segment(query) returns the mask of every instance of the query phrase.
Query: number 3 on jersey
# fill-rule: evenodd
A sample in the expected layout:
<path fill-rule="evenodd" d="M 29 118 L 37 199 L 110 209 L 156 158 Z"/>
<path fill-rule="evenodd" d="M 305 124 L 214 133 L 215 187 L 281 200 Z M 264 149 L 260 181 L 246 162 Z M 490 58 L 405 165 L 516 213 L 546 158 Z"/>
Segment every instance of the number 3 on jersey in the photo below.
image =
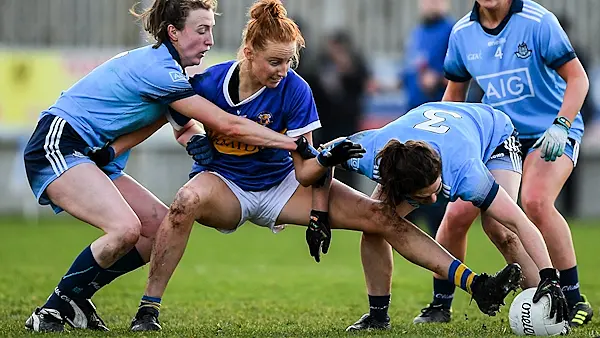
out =
<path fill-rule="evenodd" d="M 442 124 L 446 119 L 445 117 L 441 117 L 435 114 L 446 114 L 451 116 L 455 118 L 462 118 L 462 116 L 455 112 L 450 111 L 438 110 L 428 110 L 423 113 L 424 117 L 428 119 L 428 120 L 418 124 L 414 126 L 415 129 L 419 129 L 439 134 L 445 134 L 451 128 Z M 433 126 L 438 123 L 440 125 Z"/>

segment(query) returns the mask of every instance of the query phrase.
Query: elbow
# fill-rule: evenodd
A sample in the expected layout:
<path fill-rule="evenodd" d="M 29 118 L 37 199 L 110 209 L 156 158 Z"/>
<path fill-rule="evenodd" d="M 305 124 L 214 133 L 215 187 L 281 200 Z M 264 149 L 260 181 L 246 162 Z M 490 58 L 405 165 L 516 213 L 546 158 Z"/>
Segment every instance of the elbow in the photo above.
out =
<path fill-rule="evenodd" d="M 310 187 L 313 183 L 314 185 L 314 181 L 312 178 L 305 174 L 303 174 L 302 170 L 296 170 L 295 173 L 296 180 L 304 187 Z"/>
<path fill-rule="evenodd" d="M 311 186 L 313 182 L 307 177 L 304 175 L 303 175 L 297 171 L 295 175 L 297 180 L 301 186 L 305 187 L 309 187 Z"/>
<path fill-rule="evenodd" d="M 581 91 L 587 94 L 588 93 L 590 84 L 589 83 L 589 79 L 586 73 L 584 71 L 581 77 L 581 87 L 582 85 Z"/>

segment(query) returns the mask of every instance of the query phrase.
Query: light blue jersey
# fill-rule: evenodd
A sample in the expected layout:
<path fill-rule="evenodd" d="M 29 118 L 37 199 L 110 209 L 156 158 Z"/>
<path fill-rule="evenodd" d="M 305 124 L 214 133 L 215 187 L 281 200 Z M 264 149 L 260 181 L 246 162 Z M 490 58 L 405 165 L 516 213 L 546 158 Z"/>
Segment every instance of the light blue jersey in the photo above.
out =
<path fill-rule="evenodd" d="M 107 141 L 111 141 L 122 135 L 135 131 L 153 123 L 168 112 L 168 104 L 195 94 L 182 68 L 178 63 L 179 57 L 171 44 L 167 42 L 158 48 L 144 47 L 119 54 L 98 67 L 67 90 L 63 92 L 53 106 L 42 113 L 41 117 L 48 115 L 58 116 L 67 121 L 90 146 L 103 146 Z M 125 155 L 121 160 L 126 161 Z"/>
<path fill-rule="evenodd" d="M 352 135 L 349 139 L 362 145 L 367 151 L 362 159 L 350 159 L 345 166 L 378 182 L 379 178 L 378 164 L 374 159 L 390 140 L 395 139 L 403 143 L 409 140 L 419 140 L 427 142 L 439 153 L 442 161 L 442 172 L 443 194 L 452 201 L 459 199 L 472 202 L 475 206 L 485 209 L 490 205 L 498 190 L 498 186 L 486 165 L 497 148 L 512 135 L 514 128 L 508 116 L 502 112 L 484 104 L 439 102 L 421 105 L 394 121 L 379 129 L 365 131 Z"/>
<path fill-rule="evenodd" d="M 537 3 L 527 0 L 513 0 L 508 17 L 494 30 L 485 29 L 479 24 L 478 6 L 476 2 L 472 11 L 455 24 L 451 34 L 444 66 L 445 75 L 450 81 L 463 82 L 474 78 L 484 92 L 483 102 L 501 110 L 509 115 L 521 137 L 525 139 L 540 137 L 553 122 L 562 105 L 566 84 L 555 70 L 576 57 L 574 50 L 566 34 L 553 14 Z M 578 114 L 572 125 L 569 136 L 577 141 L 581 140 L 584 128 L 582 117 Z"/>

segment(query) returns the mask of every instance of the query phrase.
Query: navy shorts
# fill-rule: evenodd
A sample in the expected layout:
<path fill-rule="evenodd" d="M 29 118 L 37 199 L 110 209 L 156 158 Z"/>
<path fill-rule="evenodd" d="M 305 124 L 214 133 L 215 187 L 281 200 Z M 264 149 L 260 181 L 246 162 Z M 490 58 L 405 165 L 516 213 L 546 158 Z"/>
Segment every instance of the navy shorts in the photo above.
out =
<path fill-rule="evenodd" d="M 486 163 L 486 167 L 490 170 L 507 170 L 522 174 L 522 151 L 521 144 L 518 138 L 518 134 L 516 131 L 500 144 L 495 150 L 488 161 Z"/>
<path fill-rule="evenodd" d="M 576 167 L 578 159 L 579 154 L 580 142 L 573 138 L 569 137 L 565 147 L 564 154 L 572 160 L 574 168 Z M 536 149 L 532 147 L 538 139 L 532 138 L 534 139 L 521 139 L 520 141 L 522 145 L 522 151 L 524 155 L 523 158 L 524 158 Z"/>
<path fill-rule="evenodd" d="M 63 119 L 57 116 L 45 115 L 39 120 L 35 130 L 24 151 L 24 160 L 27 177 L 31 188 L 39 204 L 44 205 L 51 205 L 55 212 L 59 213 L 62 209 L 52 203 L 45 192 L 47 186 L 69 169 L 81 163 L 95 163 L 82 153 L 88 145 L 76 131 Z M 113 162 L 101 169 L 113 180 L 123 175 L 123 166 L 119 163 Z"/>

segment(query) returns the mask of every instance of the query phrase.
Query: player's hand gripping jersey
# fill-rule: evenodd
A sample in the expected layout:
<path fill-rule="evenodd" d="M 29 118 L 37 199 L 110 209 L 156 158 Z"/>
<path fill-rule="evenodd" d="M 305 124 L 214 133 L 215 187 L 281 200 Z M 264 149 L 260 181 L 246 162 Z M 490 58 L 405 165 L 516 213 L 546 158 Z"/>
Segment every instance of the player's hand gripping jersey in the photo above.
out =
<path fill-rule="evenodd" d="M 379 129 L 364 131 L 349 137 L 351 141 L 361 144 L 367 151 L 363 158 L 349 160 L 345 166 L 378 182 L 379 176 L 378 164 L 375 160 L 377 154 L 390 140 L 395 139 L 404 143 L 409 140 L 422 140 L 431 145 L 440 155 L 442 162 L 442 179 L 444 195 L 454 202 L 458 198 L 472 202 L 475 206 L 486 209 L 491 203 L 498 190 L 498 186 L 485 164 L 489 161 L 496 148 L 512 135 L 514 128 L 507 115 L 486 105 L 478 104 L 442 102 L 444 103 L 430 103 L 419 106 L 398 119 Z"/>
<path fill-rule="evenodd" d="M 489 34 L 480 25 L 477 11 L 472 11 L 456 23 L 451 33 L 444 68 L 446 77 L 452 81 L 461 82 L 474 78 L 484 92 L 483 102 L 501 110 L 509 115 L 522 138 L 538 138 L 551 126 L 562 104 L 566 86 L 565 82 L 555 70 L 576 57 L 574 50 L 566 34 L 553 14 L 537 3 L 527 0 L 513 0 L 510 11 L 510 19 L 503 29 L 495 35 Z M 578 114 L 571 127 L 569 137 L 581 142 L 584 127 L 582 117 Z"/>
<path fill-rule="evenodd" d="M 190 81 L 196 93 L 204 97 L 229 113 L 247 118 L 275 131 L 284 133 L 291 137 L 296 137 L 315 130 L 320 127 L 320 123 L 311 91 L 307 83 L 293 70 L 289 70 L 287 75 L 275 89 L 264 87 L 254 94 L 238 103 L 233 100 L 229 92 L 237 93 L 239 85 L 239 73 L 238 62 L 230 61 L 209 68 L 203 73 L 193 77 Z M 244 144 L 230 139 L 209 130 L 210 137 L 218 153 L 210 164 L 203 166 L 197 163 L 193 166 L 191 175 L 207 170 L 216 172 L 233 182 L 246 191 L 262 191 L 279 184 L 293 169 L 293 163 L 289 152 L 284 150 L 265 148 Z"/>

